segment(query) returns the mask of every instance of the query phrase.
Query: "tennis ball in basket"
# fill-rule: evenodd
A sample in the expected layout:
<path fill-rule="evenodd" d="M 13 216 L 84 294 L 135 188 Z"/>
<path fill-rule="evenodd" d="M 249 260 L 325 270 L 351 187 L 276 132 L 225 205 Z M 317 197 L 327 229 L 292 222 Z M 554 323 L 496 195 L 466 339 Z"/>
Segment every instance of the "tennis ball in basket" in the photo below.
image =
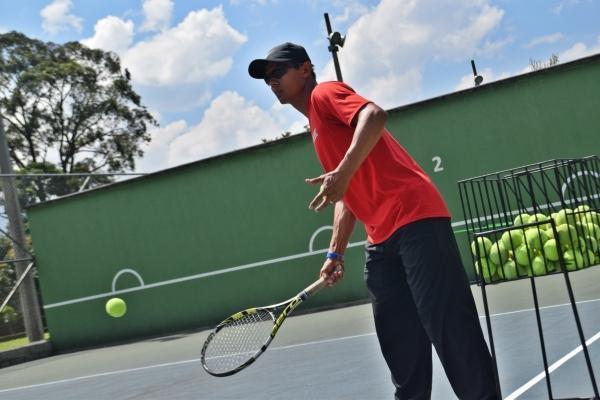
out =
<path fill-rule="evenodd" d="M 105 308 L 108 315 L 112 317 L 117 318 L 122 317 L 126 313 L 127 309 L 126 303 L 122 299 L 118 298 L 110 298 L 106 303 Z"/>
<path fill-rule="evenodd" d="M 576 222 L 575 213 L 574 215 L 573 210 L 567 208 L 559 211 L 556 216 L 555 220 L 557 225 L 567 224 L 575 224 Z"/>
<path fill-rule="evenodd" d="M 517 268 L 516 262 L 512 260 L 508 260 L 502 267 L 505 279 L 510 280 L 515 279 L 518 277 Z"/>
<path fill-rule="evenodd" d="M 535 229 L 530 229 L 525 232 L 525 239 L 530 249 L 540 250 L 544 244 L 548 240 L 548 236 L 543 229 L 533 228 Z"/>
<path fill-rule="evenodd" d="M 558 250 L 555 239 L 550 239 L 544 244 L 543 248 L 543 252 L 547 260 L 552 261 L 558 261 L 559 259 L 559 255 Z"/>
<path fill-rule="evenodd" d="M 528 221 L 528 223 L 541 222 L 545 221 L 549 221 L 549 219 L 546 215 L 539 213 L 538 214 L 532 215 Z M 545 230 L 550 228 L 552 224 L 549 223 L 545 224 L 538 225 L 539 228 Z M 536 227 L 531 227 L 534 228 Z"/>
<path fill-rule="evenodd" d="M 514 225 L 521 225 L 526 224 L 528 223 L 530 218 L 531 218 L 531 215 L 524 213 L 519 215 L 514 219 L 513 224 Z"/>
<path fill-rule="evenodd" d="M 585 266 L 590 266 L 595 264 L 595 254 L 591 250 L 587 250 L 584 256 L 584 262 Z"/>
<path fill-rule="evenodd" d="M 598 251 L 598 242 L 594 237 L 590 236 L 586 236 L 584 239 L 585 243 L 585 248 L 595 253 Z"/>
<path fill-rule="evenodd" d="M 600 241 L 600 226 L 594 223 L 587 223 L 586 226 L 590 236 L 594 237 L 597 241 Z"/>
<path fill-rule="evenodd" d="M 477 273 L 483 275 L 483 279 L 488 283 L 491 282 L 491 277 L 495 272 L 496 267 L 495 267 L 493 263 L 490 262 L 486 259 L 480 259 L 479 261 L 475 262 L 475 265 Z"/>
<path fill-rule="evenodd" d="M 556 228 L 560 244 L 564 248 L 571 248 L 578 245 L 578 237 L 576 229 L 572 225 L 566 224 L 562 224 Z"/>
<path fill-rule="evenodd" d="M 482 258 L 486 257 L 489 253 L 490 247 L 491 249 L 492 244 L 491 240 L 485 237 L 477 237 L 471 244 L 471 248 L 473 255 L 478 256 L 477 249 L 478 246 L 479 248 L 479 257 Z"/>
<path fill-rule="evenodd" d="M 503 265 L 508 259 L 508 252 L 505 247 L 502 241 L 498 241 L 492 245 L 489 254 L 490 261 L 497 265 Z"/>
<path fill-rule="evenodd" d="M 572 271 L 583 268 L 583 256 L 580 251 L 576 250 L 566 250 L 563 255 L 567 269 L 567 270 Z"/>
<path fill-rule="evenodd" d="M 531 258 L 533 258 L 529 253 L 527 246 L 523 244 L 516 249 L 514 254 L 516 260 L 519 265 L 525 266 L 529 266 L 531 262 Z"/>
<path fill-rule="evenodd" d="M 504 232 L 501 238 L 502 242 L 504 245 L 505 249 L 510 250 L 518 248 L 524 241 L 524 234 L 522 230 L 515 229 L 515 230 L 508 231 Z"/>
<path fill-rule="evenodd" d="M 538 276 L 546 274 L 546 262 L 544 258 L 542 256 L 538 255 L 539 256 L 534 257 L 532 261 L 532 268 L 534 275 Z"/>

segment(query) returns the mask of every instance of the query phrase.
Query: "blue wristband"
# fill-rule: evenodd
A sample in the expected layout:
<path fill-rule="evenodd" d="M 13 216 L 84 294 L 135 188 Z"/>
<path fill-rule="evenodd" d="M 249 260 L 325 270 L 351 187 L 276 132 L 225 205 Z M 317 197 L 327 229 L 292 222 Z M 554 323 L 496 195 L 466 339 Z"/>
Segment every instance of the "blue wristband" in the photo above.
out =
<path fill-rule="evenodd" d="M 343 261 L 343 255 L 339 254 L 335 252 L 330 251 L 326 253 L 326 258 L 328 259 L 340 261 Z"/>

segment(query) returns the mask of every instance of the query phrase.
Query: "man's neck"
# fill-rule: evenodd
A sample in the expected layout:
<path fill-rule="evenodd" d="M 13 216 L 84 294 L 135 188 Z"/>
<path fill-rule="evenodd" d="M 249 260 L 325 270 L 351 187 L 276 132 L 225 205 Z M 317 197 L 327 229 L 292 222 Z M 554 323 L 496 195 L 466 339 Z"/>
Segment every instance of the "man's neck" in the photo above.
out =
<path fill-rule="evenodd" d="M 291 105 L 308 118 L 308 104 L 312 91 L 316 87 L 317 83 L 314 79 L 306 83 L 304 90 L 301 94 L 297 99 L 290 102 Z"/>

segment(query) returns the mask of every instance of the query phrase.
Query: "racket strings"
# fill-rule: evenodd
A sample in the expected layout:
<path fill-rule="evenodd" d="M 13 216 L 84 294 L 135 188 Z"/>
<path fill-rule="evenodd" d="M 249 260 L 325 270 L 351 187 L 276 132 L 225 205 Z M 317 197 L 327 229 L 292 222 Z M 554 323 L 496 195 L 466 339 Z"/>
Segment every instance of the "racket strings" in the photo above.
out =
<path fill-rule="evenodd" d="M 273 319 L 270 313 L 258 309 L 256 313 L 248 314 L 237 320 L 231 322 L 224 326 L 216 333 L 208 344 L 205 351 L 204 358 L 205 365 L 207 369 L 215 373 L 223 373 L 231 371 L 242 365 L 253 357 L 262 347 L 267 341 L 271 333 L 273 326 Z"/>

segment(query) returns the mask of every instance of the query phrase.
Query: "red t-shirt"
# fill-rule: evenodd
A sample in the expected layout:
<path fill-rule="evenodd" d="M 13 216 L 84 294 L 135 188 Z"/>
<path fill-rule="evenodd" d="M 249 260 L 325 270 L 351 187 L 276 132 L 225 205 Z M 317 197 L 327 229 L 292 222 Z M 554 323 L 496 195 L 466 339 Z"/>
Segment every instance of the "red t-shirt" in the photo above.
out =
<path fill-rule="evenodd" d="M 410 155 L 393 137 L 386 128 L 383 135 L 352 178 L 347 191 L 343 199 L 344 203 L 365 226 L 368 242 L 373 243 L 381 243 L 391 236 L 397 229 L 407 224 L 421 219 L 433 217 L 449 217 L 450 213 L 441 195 L 430 179 Z M 308 116 L 314 147 L 321 164 L 326 172 L 332 171 L 339 165 L 351 143 L 354 132 L 351 122 L 355 116 L 369 101 L 357 94 L 352 88 L 341 82 L 326 82 L 317 85 L 313 90 L 308 103 Z"/>

